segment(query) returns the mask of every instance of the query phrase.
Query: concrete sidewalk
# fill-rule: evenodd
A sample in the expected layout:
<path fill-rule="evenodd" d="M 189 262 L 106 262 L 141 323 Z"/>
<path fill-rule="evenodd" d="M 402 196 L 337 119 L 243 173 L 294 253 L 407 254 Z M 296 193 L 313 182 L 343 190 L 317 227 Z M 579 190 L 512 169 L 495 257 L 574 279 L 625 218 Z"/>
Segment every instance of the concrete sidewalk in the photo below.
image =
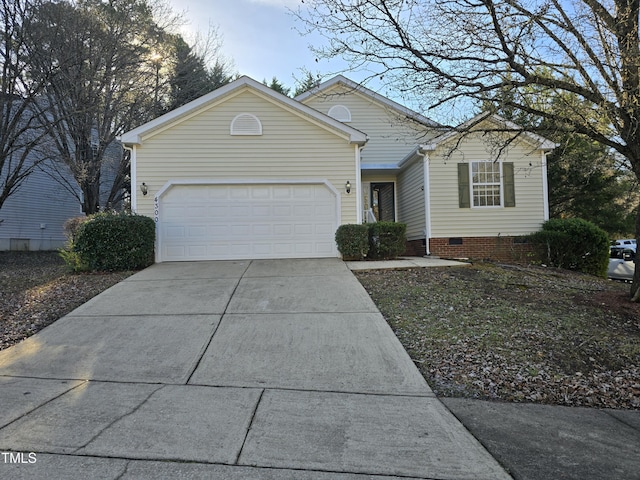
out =
<path fill-rule="evenodd" d="M 435 397 L 361 285 L 343 262 L 338 259 L 173 263 L 155 265 L 118 284 L 34 336 L 0 354 L 0 453 L 0 478 L 29 478 L 170 478 L 351 480 L 405 478 L 497 480 L 511 478 L 488 452 Z"/>
<path fill-rule="evenodd" d="M 532 404 L 521 404 L 485 401 L 457 398 L 444 398 L 444 403 L 482 443 L 516 480 L 560 479 L 565 480 L 640 480 L 640 411 L 582 408 Z"/>
<path fill-rule="evenodd" d="M 462 261 L 442 259 L 434 256 L 426 257 L 401 257 L 395 260 L 365 261 L 351 261 L 345 262 L 348 268 L 353 271 L 375 270 L 384 269 L 396 269 L 419 268 L 444 267 L 454 267 L 468 265 L 470 264 Z"/>

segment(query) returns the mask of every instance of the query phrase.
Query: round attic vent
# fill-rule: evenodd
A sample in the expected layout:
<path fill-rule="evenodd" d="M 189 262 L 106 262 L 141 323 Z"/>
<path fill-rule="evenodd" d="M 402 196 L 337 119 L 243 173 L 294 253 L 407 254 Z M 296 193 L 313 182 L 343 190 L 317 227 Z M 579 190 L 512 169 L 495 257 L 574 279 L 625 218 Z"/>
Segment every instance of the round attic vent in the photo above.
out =
<path fill-rule="evenodd" d="M 342 105 L 335 105 L 330 108 L 328 114 L 329 116 L 339 121 L 344 122 L 351 122 L 351 115 L 350 110 L 346 107 Z"/>
<path fill-rule="evenodd" d="M 236 116 L 232 121 L 230 127 L 230 135 L 262 135 L 262 126 L 260 120 L 255 115 L 247 113 L 243 113 Z"/>

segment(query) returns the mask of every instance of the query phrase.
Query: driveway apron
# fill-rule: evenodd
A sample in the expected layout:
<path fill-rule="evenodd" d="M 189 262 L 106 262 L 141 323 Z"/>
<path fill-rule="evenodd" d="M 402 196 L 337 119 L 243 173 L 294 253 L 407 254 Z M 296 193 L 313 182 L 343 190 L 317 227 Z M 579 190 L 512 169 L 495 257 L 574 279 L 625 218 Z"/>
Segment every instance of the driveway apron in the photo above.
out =
<path fill-rule="evenodd" d="M 102 293 L 43 331 L 0 354 L 0 478 L 167 478 L 356 480 L 368 478 L 397 478 L 498 480 L 512 478 L 436 398 L 365 291 L 344 263 L 337 259 L 272 260 L 164 263 L 152 266 Z"/>

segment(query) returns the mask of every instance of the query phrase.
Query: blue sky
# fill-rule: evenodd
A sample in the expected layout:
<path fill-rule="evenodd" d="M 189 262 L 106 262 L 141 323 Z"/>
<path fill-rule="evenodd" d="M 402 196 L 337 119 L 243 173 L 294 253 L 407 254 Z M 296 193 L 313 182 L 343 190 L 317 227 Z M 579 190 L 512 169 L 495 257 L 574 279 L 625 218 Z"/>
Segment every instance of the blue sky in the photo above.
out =
<path fill-rule="evenodd" d="M 190 23 L 186 28 L 193 31 L 206 32 L 210 24 L 217 28 L 223 42 L 222 51 L 223 55 L 234 62 L 236 72 L 252 77 L 257 81 L 269 80 L 274 76 L 287 87 L 294 87 L 296 78 L 303 78 L 302 67 L 314 73 L 330 74 L 345 67 L 340 62 L 316 61 L 308 47 L 311 42 L 321 42 L 320 36 L 303 37 L 294 29 L 302 27 L 286 8 L 296 9 L 301 0 L 170 0 L 176 13 L 186 11 L 186 18 Z M 357 76 L 346 74 L 355 80 Z"/>
<path fill-rule="evenodd" d="M 297 79 L 304 79 L 303 67 L 326 80 L 339 72 L 359 83 L 370 75 L 347 70 L 347 64 L 338 59 L 330 61 L 315 58 L 309 49 L 309 44 L 320 45 L 324 40 L 320 35 L 302 36 L 296 29 L 303 30 L 303 26 L 289 11 L 297 9 L 302 0 L 168 0 L 176 13 L 185 11 L 185 19 L 190 23 L 183 28 L 186 36 L 197 31 L 207 32 L 210 25 L 216 27 L 223 43 L 221 53 L 234 64 L 234 73 L 247 75 L 258 81 L 269 80 L 274 76 L 286 87 L 295 89 Z M 442 108 L 435 111 L 421 112 L 431 119 L 445 123 L 451 121 L 458 122 L 471 116 L 471 110 L 454 114 L 461 118 L 453 120 L 452 111 Z M 419 108 L 409 100 L 395 97 L 393 89 L 379 85 L 374 79 L 366 83 L 367 87 L 410 108 Z"/>

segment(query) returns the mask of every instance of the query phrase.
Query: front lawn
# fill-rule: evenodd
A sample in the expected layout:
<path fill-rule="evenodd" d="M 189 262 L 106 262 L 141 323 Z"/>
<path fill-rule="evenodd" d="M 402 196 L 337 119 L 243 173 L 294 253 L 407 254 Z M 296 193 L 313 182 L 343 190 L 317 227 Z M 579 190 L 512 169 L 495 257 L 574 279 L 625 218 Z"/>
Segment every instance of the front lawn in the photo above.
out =
<path fill-rule="evenodd" d="M 57 320 L 99 293 L 129 276 L 132 272 L 93 274 L 71 274 L 57 252 L 0 252 L 0 350 L 11 346 Z"/>
<path fill-rule="evenodd" d="M 441 396 L 459 396 L 564 405 L 640 409 L 640 305 L 628 301 L 629 285 L 557 269 L 489 264 L 477 264 L 467 267 L 369 271 L 357 275 L 434 391 Z"/>

